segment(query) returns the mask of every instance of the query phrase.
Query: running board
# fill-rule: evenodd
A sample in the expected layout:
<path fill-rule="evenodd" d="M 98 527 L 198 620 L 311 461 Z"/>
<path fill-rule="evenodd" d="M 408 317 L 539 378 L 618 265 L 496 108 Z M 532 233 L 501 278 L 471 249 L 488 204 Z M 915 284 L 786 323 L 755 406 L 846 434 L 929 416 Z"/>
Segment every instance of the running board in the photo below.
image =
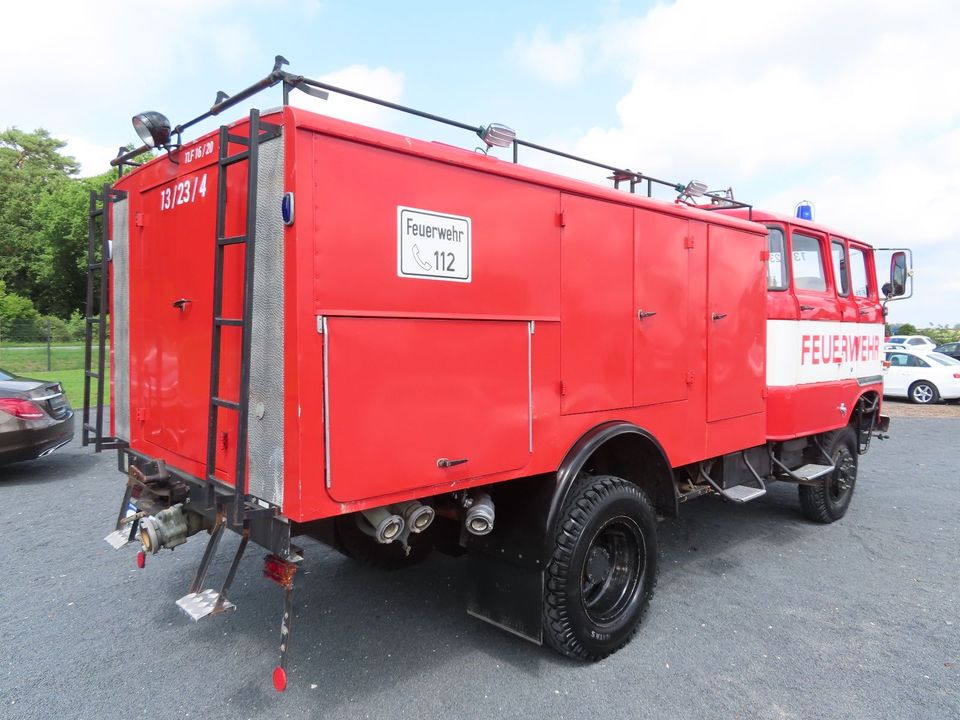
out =
<path fill-rule="evenodd" d="M 727 488 L 722 488 L 712 479 L 701 465 L 699 472 L 701 477 L 712 487 L 714 491 L 726 499 L 736 503 L 741 504 L 751 501 L 766 494 L 766 488 L 762 479 L 754 470 L 747 460 L 745 454 L 742 453 L 744 461 L 750 470 L 758 484 L 757 486 L 742 485 L 738 485 Z"/>
<path fill-rule="evenodd" d="M 777 479 L 782 481 L 791 482 L 804 485 L 820 485 L 824 478 L 835 470 L 835 465 L 831 464 L 827 465 L 814 463 L 809 463 L 798 468 L 792 469 L 788 468 L 771 453 L 771 459 L 780 471 Z"/>

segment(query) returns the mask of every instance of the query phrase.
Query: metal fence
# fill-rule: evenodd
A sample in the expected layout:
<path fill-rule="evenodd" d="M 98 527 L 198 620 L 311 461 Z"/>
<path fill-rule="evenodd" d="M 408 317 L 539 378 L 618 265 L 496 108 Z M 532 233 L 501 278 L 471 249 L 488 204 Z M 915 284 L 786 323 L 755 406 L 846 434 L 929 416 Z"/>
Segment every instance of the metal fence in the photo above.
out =
<path fill-rule="evenodd" d="M 84 331 L 82 319 L 67 321 L 56 318 L 41 317 L 36 319 L 0 321 L 0 369 L 16 374 L 62 370 L 82 370 L 84 366 Z"/>

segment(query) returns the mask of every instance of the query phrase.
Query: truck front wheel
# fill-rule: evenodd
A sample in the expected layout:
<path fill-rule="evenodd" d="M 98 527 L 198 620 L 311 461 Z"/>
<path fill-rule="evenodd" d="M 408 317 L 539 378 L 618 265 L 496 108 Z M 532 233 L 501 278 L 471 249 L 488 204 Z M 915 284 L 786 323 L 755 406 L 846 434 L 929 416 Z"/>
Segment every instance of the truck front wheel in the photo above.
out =
<path fill-rule="evenodd" d="M 658 550 L 655 512 L 645 493 L 635 485 L 614 476 L 588 476 L 580 481 L 567 500 L 555 527 L 555 546 L 547 569 L 544 600 L 544 632 L 549 644 L 565 655 L 582 660 L 599 660 L 623 647 L 634 635 L 653 592 L 656 579 Z"/>
<path fill-rule="evenodd" d="M 831 434 L 823 446 L 836 468 L 821 484 L 813 486 L 799 486 L 799 494 L 802 511 L 807 518 L 815 522 L 824 523 L 831 523 L 842 518 L 846 513 L 852 499 L 858 471 L 858 457 L 855 431 L 851 427 L 847 427 Z"/>

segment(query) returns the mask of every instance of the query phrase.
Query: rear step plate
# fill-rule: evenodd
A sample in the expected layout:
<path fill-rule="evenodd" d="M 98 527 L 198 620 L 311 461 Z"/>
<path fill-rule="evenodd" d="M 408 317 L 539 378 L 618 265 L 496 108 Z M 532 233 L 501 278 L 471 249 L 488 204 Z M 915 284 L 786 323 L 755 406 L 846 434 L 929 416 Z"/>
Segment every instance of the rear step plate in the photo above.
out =
<path fill-rule="evenodd" d="M 190 593 L 177 600 L 176 604 L 194 621 L 198 621 L 214 612 L 219 594 L 215 589 L 207 589 L 196 593 Z M 217 614 L 234 611 L 236 606 L 225 598 Z"/>
<path fill-rule="evenodd" d="M 103 539 L 115 549 L 119 549 L 131 542 L 130 537 L 131 533 L 128 527 L 123 528 L 112 532 Z"/>
<path fill-rule="evenodd" d="M 723 489 L 723 496 L 735 502 L 744 503 L 764 495 L 767 491 L 763 488 L 741 485 Z"/>

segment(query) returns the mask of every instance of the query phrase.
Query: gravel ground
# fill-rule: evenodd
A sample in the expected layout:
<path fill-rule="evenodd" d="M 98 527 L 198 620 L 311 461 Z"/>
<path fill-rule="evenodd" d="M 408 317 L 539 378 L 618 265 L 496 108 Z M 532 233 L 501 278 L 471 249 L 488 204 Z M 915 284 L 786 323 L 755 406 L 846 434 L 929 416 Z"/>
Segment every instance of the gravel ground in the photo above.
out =
<path fill-rule="evenodd" d="M 891 417 L 917 417 L 940 418 L 960 418 L 960 403 L 953 401 L 949 403 L 940 403 L 928 405 L 919 405 L 904 401 L 889 399 L 885 399 L 882 406 L 882 412 Z"/>
<path fill-rule="evenodd" d="M 113 551 L 102 540 L 114 516 L 123 484 L 112 454 L 96 456 L 71 446 L 41 461 L 0 469 L 0 564 L 5 570 L 0 589 L 0 718 L 282 718 L 931 718 L 960 718 L 960 565 L 957 536 L 960 453 L 955 420 L 895 419 L 889 440 L 875 443 L 862 462 L 857 492 L 847 518 L 827 527 L 802 520 L 794 487 L 782 485 L 748 506 L 736 507 L 708 497 L 685 506 L 681 519 L 661 524 L 662 572 L 652 607 L 636 640 L 614 656 L 592 666 L 572 662 L 465 616 L 465 563 L 436 555 L 419 567 L 391 575 L 363 569 L 316 544 L 306 542 L 307 560 L 297 590 L 289 690 L 277 695 L 269 682 L 277 651 L 282 593 L 260 576 L 261 551 L 247 553 L 234 586 L 237 613 L 192 624 L 173 604 L 187 586 L 204 545 L 195 538 L 176 551 L 149 559 L 146 571 L 135 571 L 133 549 Z M 237 538 L 225 538 L 214 577 L 221 577 Z"/>

